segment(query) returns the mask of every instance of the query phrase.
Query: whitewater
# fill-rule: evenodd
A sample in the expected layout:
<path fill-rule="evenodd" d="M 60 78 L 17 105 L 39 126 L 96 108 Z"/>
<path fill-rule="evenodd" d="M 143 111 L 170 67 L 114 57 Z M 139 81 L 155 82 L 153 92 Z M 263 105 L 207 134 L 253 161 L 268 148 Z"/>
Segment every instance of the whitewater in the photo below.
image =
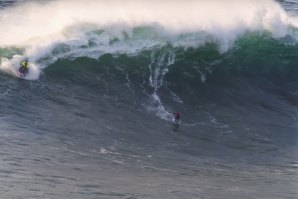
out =
<path fill-rule="evenodd" d="M 2 0 L 0 4 L 0 188 L 0 198 L 44 198 L 48 199 L 73 198 L 83 199 L 104 198 L 211 198 L 270 198 L 290 199 L 298 197 L 298 108 L 298 2 L 293 0 L 246 0 L 242 1 L 198 0 L 173 1 L 119 0 Z M 30 65 L 29 74 L 24 78 L 19 78 L 17 74 L 20 62 L 28 58 Z M 174 113 L 181 112 L 179 124 L 174 123 Z"/>

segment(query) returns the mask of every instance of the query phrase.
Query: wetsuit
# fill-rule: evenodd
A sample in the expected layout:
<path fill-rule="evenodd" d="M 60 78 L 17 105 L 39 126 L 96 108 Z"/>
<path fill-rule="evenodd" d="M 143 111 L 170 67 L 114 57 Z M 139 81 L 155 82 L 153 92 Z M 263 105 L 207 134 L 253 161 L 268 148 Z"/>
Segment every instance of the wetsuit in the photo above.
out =
<path fill-rule="evenodd" d="M 179 120 L 181 116 L 180 112 L 176 112 L 174 113 L 175 117 L 175 122 L 177 123 Z"/>
<path fill-rule="evenodd" d="M 22 61 L 21 64 L 21 68 L 20 66 L 19 71 L 21 75 L 22 76 L 26 75 L 28 73 L 29 67 L 28 61 Z"/>

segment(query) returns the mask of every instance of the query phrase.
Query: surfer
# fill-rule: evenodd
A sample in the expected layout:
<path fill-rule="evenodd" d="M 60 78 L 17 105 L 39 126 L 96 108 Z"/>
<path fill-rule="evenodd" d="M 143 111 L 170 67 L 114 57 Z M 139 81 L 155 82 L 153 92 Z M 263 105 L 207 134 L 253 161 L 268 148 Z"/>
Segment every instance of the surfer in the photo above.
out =
<path fill-rule="evenodd" d="M 175 123 L 178 123 L 180 119 L 181 115 L 181 113 L 179 112 L 175 112 L 173 113 L 174 115 Z"/>
<path fill-rule="evenodd" d="M 29 70 L 29 65 L 28 60 L 24 60 L 19 64 L 21 65 L 18 71 L 19 71 L 21 77 L 25 76 L 28 72 Z"/>

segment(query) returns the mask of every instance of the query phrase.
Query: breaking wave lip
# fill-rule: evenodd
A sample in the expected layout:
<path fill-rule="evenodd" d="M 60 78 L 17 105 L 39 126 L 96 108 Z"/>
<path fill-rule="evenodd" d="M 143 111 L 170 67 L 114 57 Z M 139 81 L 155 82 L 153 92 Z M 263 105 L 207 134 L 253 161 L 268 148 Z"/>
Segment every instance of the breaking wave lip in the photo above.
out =
<path fill-rule="evenodd" d="M 33 65 L 34 70 L 29 74 L 28 79 L 38 79 L 42 69 L 53 63 L 60 58 L 68 58 L 85 57 L 98 58 L 104 54 L 131 54 L 136 55 L 142 51 L 168 45 L 176 47 L 199 47 L 211 42 L 217 44 L 219 52 L 225 52 L 232 47 L 237 39 L 248 32 L 270 32 L 273 38 L 279 38 L 291 35 L 296 42 L 297 34 L 298 20 L 288 15 L 276 2 L 269 0 L 256 1 L 250 0 L 240 2 L 232 0 L 225 2 L 214 0 L 208 2 L 197 0 L 189 0 L 185 2 L 177 1 L 146 1 L 128 0 L 124 2 L 119 0 L 103 1 L 90 0 L 87 5 L 83 0 L 72 1 L 68 0 L 62 0 L 45 3 L 28 3 L 3 9 L 0 13 L 0 29 L 5 30 L 0 33 L 0 48 L 4 49 L 12 47 L 23 49 L 23 53 L 17 53 L 9 57 L 2 56 L 0 69 L 15 75 L 17 65 L 20 59 L 27 57 Z M 49 13 L 56 13 L 50 17 L 49 17 Z M 25 32 L 31 34 L 23 34 Z"/>

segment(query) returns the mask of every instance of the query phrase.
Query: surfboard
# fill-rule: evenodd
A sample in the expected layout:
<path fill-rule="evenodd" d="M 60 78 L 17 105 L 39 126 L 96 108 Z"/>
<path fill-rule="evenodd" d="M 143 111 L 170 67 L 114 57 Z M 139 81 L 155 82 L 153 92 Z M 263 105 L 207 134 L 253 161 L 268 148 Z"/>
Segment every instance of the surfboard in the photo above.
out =
<path fill-rule="evenodd" d="M 24 79 L 26 77 L 27 73 L 22 73 L 18 71 L 17 70 L 17 75 L 19 78 L 23 78 Z"/>

